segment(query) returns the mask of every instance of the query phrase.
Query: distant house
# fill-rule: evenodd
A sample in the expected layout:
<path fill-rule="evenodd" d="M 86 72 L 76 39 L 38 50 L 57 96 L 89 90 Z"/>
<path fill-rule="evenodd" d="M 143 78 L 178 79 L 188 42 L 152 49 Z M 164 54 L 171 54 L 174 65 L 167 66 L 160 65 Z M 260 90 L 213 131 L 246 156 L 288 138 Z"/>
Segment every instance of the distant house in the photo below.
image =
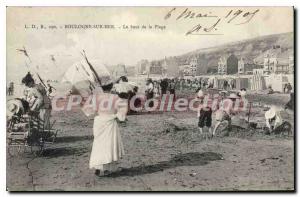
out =
<path fill-rule="evenodd" d="M 197 72 L 198 63 L 198 59 L 195 57 L 193 57 L 190 62 L 190 69 L 191 75 L 195 76 Z"/>
<path fill-rule="evenodd" d="M 223 75 L 227 74 L 227 66 L 226 59 L 225 57 L 221 57 L 218 62 L 218 74 Z"/>
<path fill-rule="evenodd" d="M 162 63 L 159 61 L 152 61 L 150 64 L 149 70 L 149 74 L 160 74 L 160 76 L 163 72 L 163 70 Z"/>
<path fill-rule="evenodd" d="M 179 71 L 180 75 L 189 76 L 195 76 L 197 73 L 198 61 L 196 57 L 193 57 L 193 58 L 185 62 L 184 62 L 180 65 L 179 66 Z"/>
<path fill-rule="evenodd" d="M 139 61 L 136 66 L 137 73 L 140 74 L 147 74 L 149 71 L 150 64 L 149 61 L 144 59 L 144 60 Z"/>
<path fill-rule="evenodd" d="M 291 73 L 290 69 L 292 69 L 293 65 L 292 67 L 290 59 L 289 57 L 285 57 L 266 55 L 264 59 L 264 71 L 267 73 L 273 73 L 280 74 L 280 73 L 284 74 Z"/>
<path fill-rule="evenodd" d="M 293 51 L 285 48 L 281 48 L 281 46 L 279 45 L 274 45 L 272 49 L 268 50 L 267 53 L 264 54 L 264 72 L 267 73 L 274 73 L 278 74 L 283 73 L 281 74 L 293 73 L 294 71 L 294 66 Z"/>
<path fill-rule="evenodd" d="M 263 66 L 258 64 L 252 60 L 248 59 L 242 57 L 238 62 L 238 74 L 253 74 L 253 71 L 256 69 L 262 69 L 263 67 Z"/>
<path fill-rule="evenodd" d="M 177 57 L 170 57 L 166 58 L 165 56 L 164 60 L 160 61 L 161 63 L 162 71 L 162 75 L 167 76 L 165 75 L 170 76 L 178 76 L 179 72 L 179 65 L 181 65 L 181 62 L 179 58 Z"/>
<path fill-rule="evenodd" d="M 224 75 L 225 74 L 237 74 L 239 70 L 239 61 L 237 57 L 233 54 L 232 54 L 228 56 L 223 56 L 219 59 L 218 64 L 218 74 Z"/>
<path fill-rule="evenodd" d="M 227 59 L 226 61 L 227 65 L 227 74 L 237 74 L 238 72 L 238 58 L 233 54 L 231 54 Z"/>

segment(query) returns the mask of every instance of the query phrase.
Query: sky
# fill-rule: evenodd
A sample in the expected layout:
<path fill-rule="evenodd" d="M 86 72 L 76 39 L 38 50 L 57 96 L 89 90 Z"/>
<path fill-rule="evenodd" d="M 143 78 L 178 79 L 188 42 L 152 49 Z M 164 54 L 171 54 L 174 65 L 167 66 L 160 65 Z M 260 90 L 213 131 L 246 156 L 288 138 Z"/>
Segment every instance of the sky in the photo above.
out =
<path fill-rule="evenodd" d="M 293 32 L 293 7 L 287 7 L 170 7 L 7 7 L 7 80 L 21 80 L 28 68 L 25 63 L 37 70 L 43 78 L 56 79 L 60 80 L 65 70 L 73 64 L 83 59 L 80 53 L 84 48 L 89 59 L 97 59 L 107 65 L 123 64 L 128 65 L 134 65 L 141 59 L 153 60 L 171 56 L 180 55 L 198 49 L 221 45 L 227 43 L 267 35 L 289 32 Z M 115 29 L 97 29 L 93 28 L 83 29 L 67 29 L 63 27 L 68 24 L 85 25 L 113 25 Z M 30 62 L 26 56 L 16 50 L 25 47 L 32 62 Z M 190 12 L 203 17 L 183 18 Z M 185 34 L 191 30 L 197 25 L 198 30 L 189 35 Z M 131 25 L 141 27 L 138 29 L 130 29 Z M 27 28 L 33 25 L 39 28 Z M 42 24 L 47 29 L 40 29 Z M 55 61 L 50 60 L 53 54 Z M 146 29 L 140 29 L 144 25 Z M 152 26 L 151 30 L 148 25 Z"/>

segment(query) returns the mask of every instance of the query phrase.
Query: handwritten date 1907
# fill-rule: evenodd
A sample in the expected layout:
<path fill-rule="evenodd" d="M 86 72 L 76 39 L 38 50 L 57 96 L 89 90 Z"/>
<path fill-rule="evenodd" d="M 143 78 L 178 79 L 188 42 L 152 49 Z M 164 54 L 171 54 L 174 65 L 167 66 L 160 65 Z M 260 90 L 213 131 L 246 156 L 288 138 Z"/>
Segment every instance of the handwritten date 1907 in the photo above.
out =
<path fill-rule="evenodd" d="M 173 18 L 172 16 L 175 15 L 177 21 L 178 20 L 185 20 L 200 19 L 200 18 L 204 20 L 210 18 L 216 18 L 216 20 L 212 23 L 208 24 L 207 25 L 208 21 L 203 21 L 200 25 L 200 23 L 191 28 L 190 30 L 186 32 L 186 35 L 223 35 L 217 32 L 220 28 L 216 28 L 219 27 L 222 22 L 226 24 L 242 25 L 250 22 L 255 15 L 259 12 L 259 9 L 255 9 L 254 11 L 249 11 L 240 9 L 234 10 L 232 9 L 227 12 L 225 16 L 220 16 L 212 14 L 212 12 L 204 13 L 198 13 L 193 11 L 188 8 L 185 9 L 181 12 L 177 12 L 177 15 L 176 12 L 176 8 L 172 8 L 165 16 L 164 18 L 165 20 Z"/>

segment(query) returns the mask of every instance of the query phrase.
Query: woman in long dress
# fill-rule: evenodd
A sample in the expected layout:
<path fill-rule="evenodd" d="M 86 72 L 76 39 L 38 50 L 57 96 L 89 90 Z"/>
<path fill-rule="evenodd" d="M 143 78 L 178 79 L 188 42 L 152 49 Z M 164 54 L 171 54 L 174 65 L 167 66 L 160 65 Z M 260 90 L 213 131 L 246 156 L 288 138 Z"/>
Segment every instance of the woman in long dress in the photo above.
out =
<path fill-rule="evenodd" d="M 107 175 L 111 173 L 119 170 L 117 165 L 117 161 L 124 155 L 124 150 L 122 141 L 121 136 L 118 125 L 118 121 L 125 121 L 126 117 L 127 109 L 127 100 L 122 99 L 115 94 L 110 93 L 110 92 L 114 84 L 109 84 L 102 87 L 104 93 L 97 95 L 97 106 L 99 106 L 97 110 L 97 115 L 94 120 L 93 131 L 94 138 L 90 160 L 89 165 L 90 169 L 95 169 L 95 174 L 99 176 Z"/>

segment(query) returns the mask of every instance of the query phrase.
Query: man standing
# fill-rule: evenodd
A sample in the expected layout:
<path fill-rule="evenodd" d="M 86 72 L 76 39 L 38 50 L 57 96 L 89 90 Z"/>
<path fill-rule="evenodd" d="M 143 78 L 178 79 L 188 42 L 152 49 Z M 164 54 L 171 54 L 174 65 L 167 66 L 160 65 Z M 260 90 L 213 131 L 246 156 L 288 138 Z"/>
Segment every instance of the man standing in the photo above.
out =
<path fill-rule="evenodd" d="M 173 98 L 175 98 L 175 86 L 176 86 L 175 81 L 176 80 L 172 79 L 169 84 L 169 91 L 171 95 L 174 95 Z"/>
<path fill-rule="evenodd" d="M 150 77 L 147 81 L 146 86 L 146 92 L 145 90 L 146 98 L 147 100 L 152 99 L 154 96 L 154 91 L 153 93 L 154 87 L 154 86 L 153 82 L 151 78 Z M 149 106 L 150 108 L 153 107 L 154 104 L 152 100 L 150 103 L 149 101 Z"/>
<path fill-rule="evenodd" d="M 168 82 L 166 78 L 162 80 L 160 84 L 161 88 L 161 92 L 162 96 L 164 94 L 166 94 L 168 86 Z"/>

